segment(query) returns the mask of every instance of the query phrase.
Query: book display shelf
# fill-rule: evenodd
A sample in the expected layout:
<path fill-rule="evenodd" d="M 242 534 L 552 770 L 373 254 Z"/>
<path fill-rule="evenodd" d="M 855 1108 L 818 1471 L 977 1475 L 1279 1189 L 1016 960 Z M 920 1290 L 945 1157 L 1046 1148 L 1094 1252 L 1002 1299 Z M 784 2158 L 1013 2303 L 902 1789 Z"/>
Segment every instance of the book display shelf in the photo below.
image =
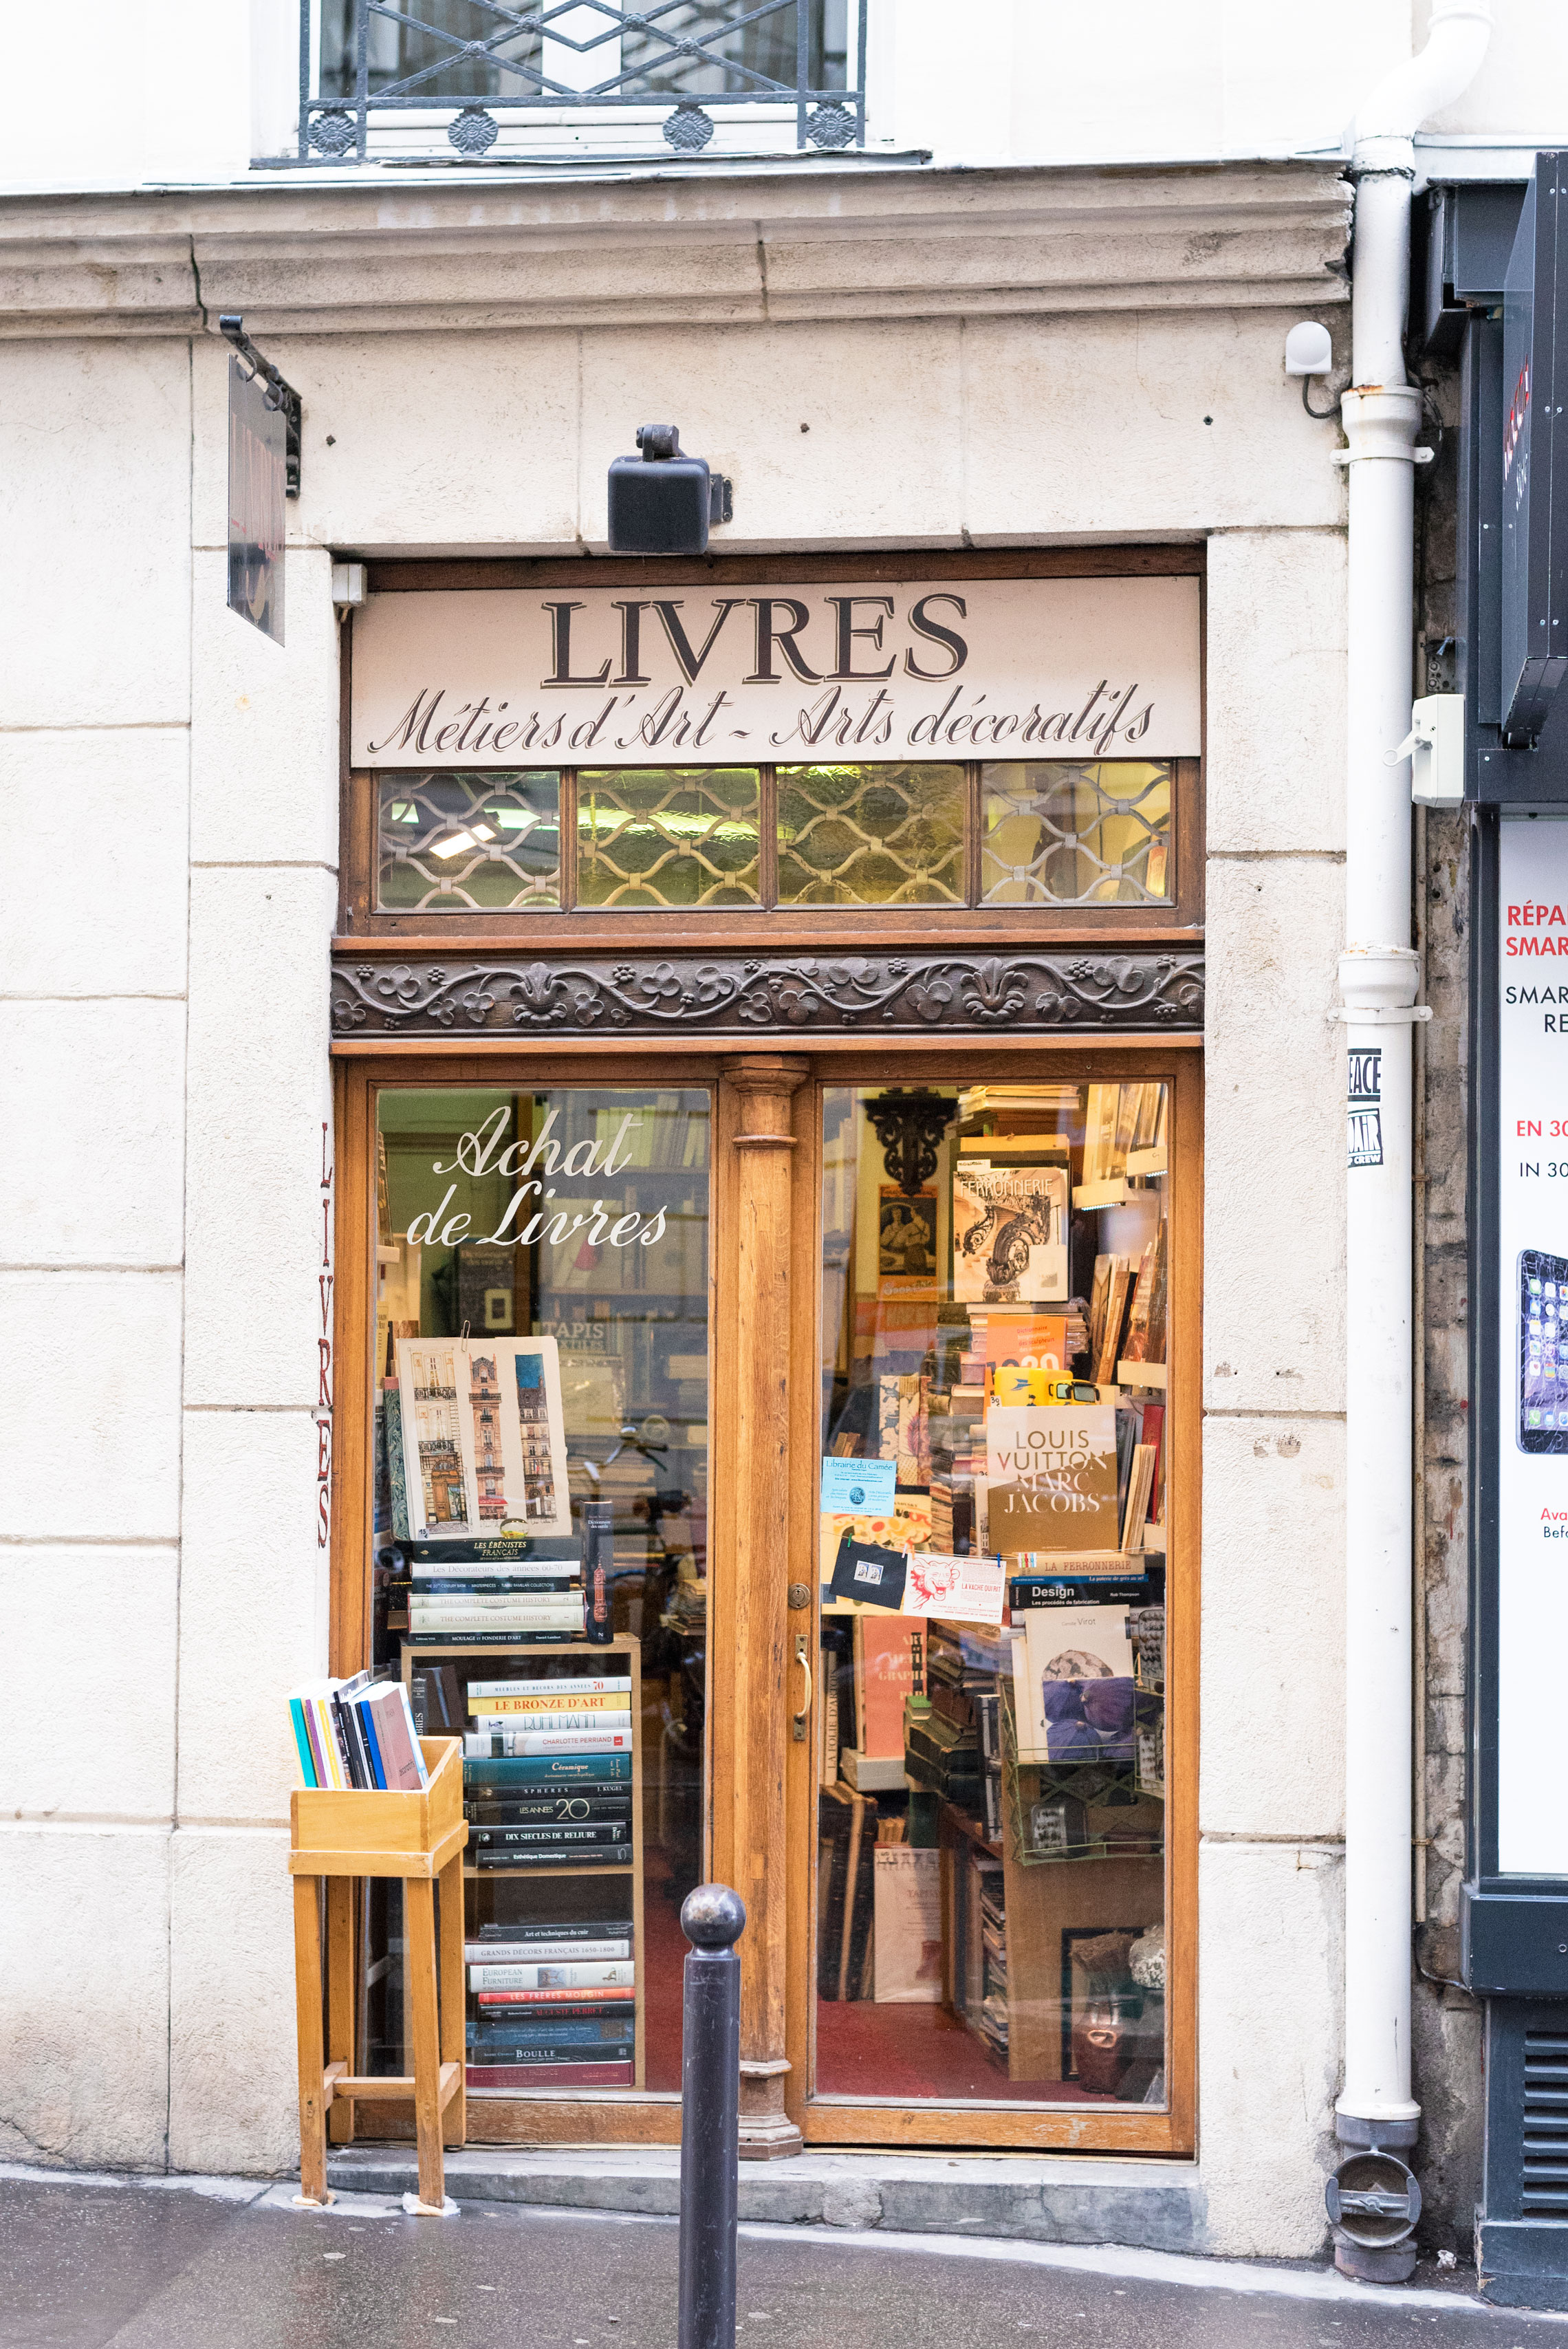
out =
<path fill-rule="evenodd" d="M 646 2080 L 641 1640 L 624 1632 L 604 1641 L 404 1638 L 400 1668 L 418 1717 L 439 1702 L 482 1724 L 463 1735 L 462 1804 L 469 1838 L 462 1871 L 464 2020 L 468 2093 L 484 2097 L 553 2089 L 644 2088 Z M 571 1751 L 538 1753 L 505 1750 L 548 1743 L 526 1730 L 531 1718 L 580 1721 Z M 597 1744 L 591 1725 L 594 1706 L 617 1725 Z M 502 1718 L 517 1724 L 511 1733 L 482 1725 Z M 488 1706 L 535 1708 L 495 1714 Z"/>
<path fill-rule="evenodd" d="M 297 1788 L 292 1793 L 290 1873 L 294 1877 L 302 2200 L 321 2205 L 328 2200 L 325 2172 L 327 2125 L 332 2108 L 413 2101 L 421 2209 L 440 2211 L 445 2205 L 442 2145 L 461 2146 L 467 2134 L 462 2034 L 461 1864 L 469 1832 L 462 1816 L 461 1746 L 456 1740 L 420 1740 L 428 1783 L 418 1792 Z M 354 1882 L 367 1878 L 399 1879 L 405 1891 L 407 2055 L 402 2075 L 357 2075 L 354 2064 Z M 325 1888 L 328 1931 L 324 1944 L 320 1912 Z M 440 1894 L 438 1957 L 436 1899 Z"/>

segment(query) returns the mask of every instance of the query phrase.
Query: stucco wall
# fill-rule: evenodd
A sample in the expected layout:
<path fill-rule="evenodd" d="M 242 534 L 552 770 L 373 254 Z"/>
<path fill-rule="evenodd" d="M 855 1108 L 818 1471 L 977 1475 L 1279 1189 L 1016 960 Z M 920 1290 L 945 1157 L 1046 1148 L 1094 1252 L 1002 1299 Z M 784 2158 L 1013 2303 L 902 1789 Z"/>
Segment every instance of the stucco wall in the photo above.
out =
<path fill-rule="evenodd" d="M 28 1145 L 6 1164 L 0 1288 L 10 1309 L 1 1563 L 22 1635 L 0 1790 L 0 1972 L 22 1989 L 0 2011 L 7 2149 L 34 2158 L 210 2169 L 286 2168 L 295 2148 L 285 1827 L 289 1764 L 282 1692 L 325 1661 L 325 1557 L 315 1536 L 321 1124 L 327 1112 L 325 972 L 335 888 L 337 655 L 326 550 L 574 551 L 603 537 L 603 470 L 642 413 L 668 409 L 691 445 L 734 476 L 739 545 L 950 545 L 1178 535 L 1208 539 L 1208 1051 L 1199 2178 L 1211 2250 L 1300 2256 L 1318 2250 L 1339 2056 L 1342 1640 L 1342 1063 L 1327 1013 L 1342 925 L 1344 545 L 1333 428 L 1307 421 L 1278 361 L 1312 269 L 1331 317 L 1343 286 L 1275 233 L 1276 297 L 1252 266 L 1244 301 L 975 316 L 946 285 L 939 316 L 855 319 L 802 262 L 820 316 L 622 327 L 604 322 L 339 334 L 325 305 L 315 330 L 266 337 L 305 399 L 304 495 L 291 513 L 286 649 L 263 642 L 222 607 L 225 352 L 210 335 L 28 340 L 14 309 L 0 352 L 13 549 L 0 759 L 11 836 L 43 843 L 8 926 L 2 1112 Z M 105 1960 L 83 1972 L 51 1960 L 64 1918 Z M 923 261 L 897 247 L 905 295 Z"/>

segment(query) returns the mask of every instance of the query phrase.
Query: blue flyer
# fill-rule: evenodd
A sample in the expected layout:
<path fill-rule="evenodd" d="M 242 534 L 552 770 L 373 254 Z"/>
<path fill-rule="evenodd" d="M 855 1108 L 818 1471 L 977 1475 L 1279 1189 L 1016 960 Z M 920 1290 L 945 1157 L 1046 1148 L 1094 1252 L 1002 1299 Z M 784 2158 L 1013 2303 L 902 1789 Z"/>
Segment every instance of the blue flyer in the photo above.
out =
<path fill-rule="evenodd" d="M 894 1509 L 896 1460 L 827 1457 L 822 1460 L 820 1509 L 830 1514 L 888 1515 Z"/>

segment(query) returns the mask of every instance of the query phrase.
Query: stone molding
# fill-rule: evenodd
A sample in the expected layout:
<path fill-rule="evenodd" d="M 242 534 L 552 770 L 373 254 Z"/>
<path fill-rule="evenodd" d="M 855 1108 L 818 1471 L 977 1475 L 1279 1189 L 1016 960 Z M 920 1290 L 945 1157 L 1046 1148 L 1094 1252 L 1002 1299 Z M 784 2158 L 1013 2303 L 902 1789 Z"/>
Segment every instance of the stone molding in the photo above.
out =
<path fill-rule="evenodd" d="M 220 310 L 241 310 L 256 336 L 587 326 L 699 325 L 1314 306 L 1345 304 L 1350 191 L 1337 159 L 1219 165 L 947 169 L 863 164 L 702 175 L 655 169 L 630 176 L 552 178 L 537 171 L 393 175 L 368 168 L 350 184 L 258 174 L 254 184 L 206 191 L 0 198 L 0 336 L 188 335 L 213 329 Z"/>
<path fill-rule="evenodd" d="M 367 958 L 364 948 L 336 955 L 332 974 L 332 1030 L 340 1039 L 489 1037 L 564 1039 L 624 1033 L 628 1039 L 797 1038 L 830 1034 L 1202 1033 L 1203 1022 L 1203 954 L 1202 948 L 1090 948 L 818 954 L 760 950 L 755 954 L 502 954 L 464 948 L 438 960 Z"/>

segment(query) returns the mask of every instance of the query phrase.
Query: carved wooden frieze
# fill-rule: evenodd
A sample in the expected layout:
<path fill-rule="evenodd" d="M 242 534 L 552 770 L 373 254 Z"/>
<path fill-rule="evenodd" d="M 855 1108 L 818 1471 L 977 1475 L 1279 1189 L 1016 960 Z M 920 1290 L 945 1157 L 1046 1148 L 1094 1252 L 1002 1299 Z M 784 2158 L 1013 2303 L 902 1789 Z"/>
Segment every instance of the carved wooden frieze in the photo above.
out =
<path fill-rule="evenodd" d="M 332 981 L 333 1026 L 339 1037 L 542 1036 L 798 1037 L 830 1033 L 1197 1032 L 1204 1020 L 1202 949 L 1140 947 L 1127 950 L 912 951 L 860 955 L 762 951 L 748 956 L 696 953 L 533 957 L 469 948 L 435 960 L 410 961 L 347 951 L 335 957 Z"/>

